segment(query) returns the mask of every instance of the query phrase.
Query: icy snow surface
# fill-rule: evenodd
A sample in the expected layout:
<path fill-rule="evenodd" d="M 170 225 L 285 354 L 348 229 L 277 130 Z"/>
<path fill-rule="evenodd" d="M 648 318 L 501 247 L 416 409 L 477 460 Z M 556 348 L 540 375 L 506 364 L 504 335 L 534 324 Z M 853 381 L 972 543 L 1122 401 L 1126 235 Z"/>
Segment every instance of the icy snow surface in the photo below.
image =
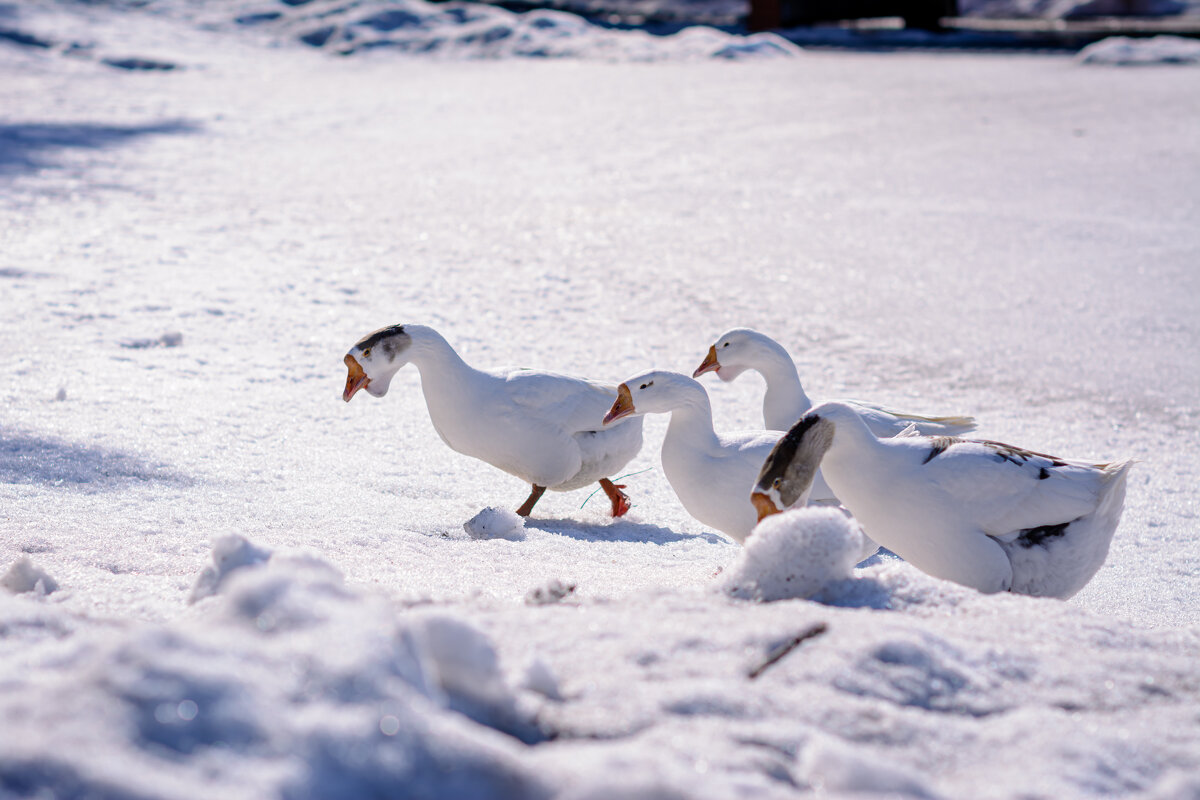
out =
<path fill-rule="evenodd" d="M 1043 55 L 807 53 L 773 61 L 632 63 L 499 58 L 490 61 L 348 56 L 213 20 L 249 5 L 0 4 L 0 27 L 54 43 L 0 43 L 0 567 L 26 558 L 60 587 L 51 593 L 0 591 L 0 797 L 204 798 L 527 797 L 1135 797 L 1162 800 L 1200 797 L 1200 547 L 1197 540 L 1200 405 L 1200 136 L 1196 136 L 1200 71 L 1167 67 L 1103 70 Z M 515 509 L 530 487 L 446 448 L 430 425 L 415 369 L 400 371 L 386 398 L 341 402 L 346 348 L 371 329 L 407 320 L 433 324 L 476 365 L 529 364 L 613 380 L 651 366 L 690 371 L 719 331 L 751 324 L 788 345 L 814 395 L 858 397 L 908 410 L 976 415 L 982 435 L 1064 455 L 1139 459 L 1107 564 L 1071 602 L 975 594 L 882 556 L 810 599 L 757 603 L 718 591 L 743 551 L 685 515 L 657 467 L 665 420 L 647 420 L 645 448 L 621 480 L 635 506 L 618 521 L 589 490 L 543 496 L 520 541 L 470 538 L 463 526 L 484 508 Z M 762 381 L 707 381 L 720 429 L 756 426 Z"/>

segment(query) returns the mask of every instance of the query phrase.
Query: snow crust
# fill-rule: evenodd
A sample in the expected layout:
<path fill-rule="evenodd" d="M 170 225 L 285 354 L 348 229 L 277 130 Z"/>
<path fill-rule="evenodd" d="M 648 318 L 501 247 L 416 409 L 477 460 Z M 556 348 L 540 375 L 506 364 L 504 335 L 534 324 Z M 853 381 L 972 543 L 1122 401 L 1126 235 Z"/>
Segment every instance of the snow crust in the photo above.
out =
<path fill-rule="evenodd" d="M 1191 799 L 1200 793 L 1198 456 L 1200 352 L 1200 149 L 1192 106 L 1200 74 L 1189 69 L 1095 70 L 1046 54 L 823 53 L 750 63 L 499 59 L 338 58 L 277 31 L 229 23 L 239 4 L 124 5 L 34 2 L 0 7 L 1 27 L 43 37 L 50 46 L 0 42 L 0 566 L 27 561 L 60 585 L 53 593 L 0 591 L 0 796 L 199 798 L 435 797 L 662 798 L 930 796 Z M 621 480 L 635 507 L 617 521 L 583 491 L 544 496 L 519 541 L 470 538 L 462 525 L 483 507 L 516 508 L 530 487 L 448 449 L 429 423 L 416 370 L 401 370 L 386 398 L 341 402 L 346 347 L 372 329 L 409 319 L 433 323 L 477 366 L 520 363 L 614 380 L 648 366 L 693 370 L 719 331 L 750 324 L 788 344 L 813 395 L 855 397 L 914 412 L 974 414 L 984 436 L 1066 456 L 1140 459 L 1107 563 L 1070 602 L 974 594 L 881 553 L 843 579 L 831 548 L 814 597 L 749 603 L 720 590 L 746 551 L 686 516 L 657 466 L 666 420 L 647 420 L 645 448 Z M 706 380 L 719 430 L 757 426 L 763 384 L 750 377 L 732 384 Z M 174 63 L 175 69 L 127 69 L 131 62 Z"/>

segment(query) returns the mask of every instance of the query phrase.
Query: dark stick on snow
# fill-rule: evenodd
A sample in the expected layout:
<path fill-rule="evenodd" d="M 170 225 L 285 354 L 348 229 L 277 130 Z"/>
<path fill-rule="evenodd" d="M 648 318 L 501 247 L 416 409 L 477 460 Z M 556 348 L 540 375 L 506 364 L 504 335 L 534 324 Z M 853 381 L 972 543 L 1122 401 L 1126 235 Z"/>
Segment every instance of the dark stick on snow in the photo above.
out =
<path fill-rule="evenodd" d="M 750 680 L 756 679 L 767 669 L 782 659 L 806 640 L 817 637 L 827 631 L 827 625 L 823 622 L 818 622 L 806 630 L 796 635 L 787 641 L 773 649 L 762 662 L 747 673 Z"/>

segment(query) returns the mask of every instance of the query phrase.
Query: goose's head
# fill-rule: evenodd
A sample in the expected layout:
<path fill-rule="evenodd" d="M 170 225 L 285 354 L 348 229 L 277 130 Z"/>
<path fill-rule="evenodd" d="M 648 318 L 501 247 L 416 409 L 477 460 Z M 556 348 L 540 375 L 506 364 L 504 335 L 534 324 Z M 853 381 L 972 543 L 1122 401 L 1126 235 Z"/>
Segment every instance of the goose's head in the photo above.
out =
<path fill-rule="evenodd" d="M 635 375 L 619 385 L 617 399 L 603 420 L 606 425 L 632 414 L 659 413 L 672 411 L 683 403 L 688 392 L 697 389 L 703 394 L 703 389 L 693 380 L 681 374 L 662 370 L 652 370 Z"/>
<path fill-rule="evenodd" d="M 760 353 L 764 347 L 764 340 L 770 341 L 762 334 L 748 328 L 735 328 L 724 333 L 709 349 L 708 354 L 693 374 L 694 379 L 708 372 L 715 372 L 720 379 L 727 382 L 735 379 L 748 369 L 756 368 L 762 359 Z"/>
<path fill-rule="evenodd" d="M 807 498 L 822 458 L 832 444 L 836 427 L 835 420 L 814 410 L 801 418 L 776 445 L 768 455 L 751 495 L 751 500 L 757 510 L 759 520 L 784 510 Z"/>
<path fill-rule="evenodd" d="M 412 344 L 412 338 L 403 325 L 394 325 L 376 331 L 358 341 L 345 356 L 344 361 L 349 370 L 343 398 L 347 403 L 361 389 L 366 389 L 371 396 L 382 397 L 387 393 L 390 382 L 395 373 L 408 362 L 407 353 Z"/>

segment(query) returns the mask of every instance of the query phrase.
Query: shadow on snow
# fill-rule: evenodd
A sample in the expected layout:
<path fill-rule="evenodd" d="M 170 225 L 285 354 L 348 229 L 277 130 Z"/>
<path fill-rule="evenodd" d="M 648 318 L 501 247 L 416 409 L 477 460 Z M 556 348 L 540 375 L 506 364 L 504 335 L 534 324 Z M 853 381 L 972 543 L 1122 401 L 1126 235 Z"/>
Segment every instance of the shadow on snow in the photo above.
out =
<path fill-rule="evenodd" d="M 55 152 L 70 149 L 101 150 L 125 145 L 144 137 L 155 135 L 190 134 L 203 130 L 199 124 L 186 120 L 167 120 L 155 123 L 139 125 L 109 125 L 85 123 L 18 123 L 0 124 L 0 176 L 32 171 L 53 166 L 51 155 Z"/>
<path fill-rule="evenodd" d="M 120 451 L 91 445 L 67 442 L 31 434 L 0 430 L 0 483 L 27 484 L 100 490 L 116 489 L 131 482 L 150 482 L 184 484 L 187 480 L 162 465 L 148 463 L 137 457 Z"/>
<path fill-rule="evenodd" d="M 531 528 L 584 541 L 645 543 L 661 545 L 683 541 L 696 540 L 714 544 L 729 543 L 724 538 L 711 533 L 693 534 L 682 534 L 660 526 L 628 521 L 619 521 L 606 525 L 602 525 L 565 519 L 527 519 L 525 528 Z"/>

